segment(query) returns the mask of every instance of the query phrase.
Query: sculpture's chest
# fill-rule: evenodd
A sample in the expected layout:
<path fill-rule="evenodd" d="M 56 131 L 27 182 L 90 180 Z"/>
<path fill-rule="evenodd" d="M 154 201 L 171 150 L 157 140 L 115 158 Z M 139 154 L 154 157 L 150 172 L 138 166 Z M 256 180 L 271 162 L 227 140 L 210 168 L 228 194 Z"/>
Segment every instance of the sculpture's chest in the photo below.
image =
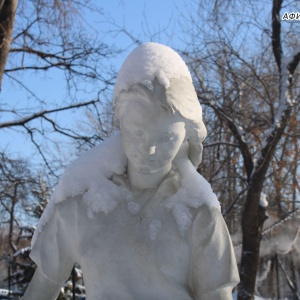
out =
<path fill-rule="evenodd" d="M 126 203 L 124 202 L 110 214 L 99 213 L 95 214 L 93 220 L 85 217 L 80 220 L 78 226 L 78 233 L 79 239 L 78 250 L 80 259 L 79 263 L 89 272 L 101 274 L 99 279 L 104 280 L 102 271 L 110 277 L 122 278 L 122 282 L 127 278 L 131 278 L 131 280 L 141 280 L 141 276 L 150 280 L 169 274 L 177 278 L 181 281 L 187 276 L 188 268 L 190 257 L 190 245 L 188 235 L 181 236 L 175 221 L 172 215 L 162 204 L 156 205 L 148 205 L 140 208 L 133 202 Z"/>

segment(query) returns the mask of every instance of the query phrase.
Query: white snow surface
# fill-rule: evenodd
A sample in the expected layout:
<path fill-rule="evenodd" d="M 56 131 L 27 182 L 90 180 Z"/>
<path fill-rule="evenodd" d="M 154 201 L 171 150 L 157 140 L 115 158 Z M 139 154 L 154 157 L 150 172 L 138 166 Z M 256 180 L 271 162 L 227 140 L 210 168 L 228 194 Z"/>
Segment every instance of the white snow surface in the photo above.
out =
<path fill-rule="evenodd" d="M 259 203 L 261 207 L 262 207 L 266 208 L 268 205 L 267 196 L 266 194 L 262 192 L 260 196 L 260 203 Z"/>
<path fill-rule="evenodd" d="M 160 221 L 158 220 L 154 220 L 150 223 L 149 228 L 149 232 L 150 238 L 152 241 L 156 240 L 157 235 L 159 232 L 161 228 L 161 226 L 162 226 Z"/>
<path fill-rule="evenodd" d="M 55 205 L 65 199 L 79 195 L 83 195 L 83 200 L 87 202 L 89 206 L 88 217 L 92 217 L 94 212 L 102 211 L 105 213 L 109 213 L 117 206 L 119 201 L 126 196 L 126 189 L 115 185 L 110 179 L 115 174 L 124 174 L 127 164 L 127 160 L 122 146 L 120 132 L 104 142 L 86 152 L 73 162 L 67 167 L 54 191 L 48 204 L 40 219 L 32 239 L 32 246 L 33 246 L 39 234 L 46 223 L 50 220 L 54 213 Z"/>
<path fill-rule="evenodd" d="M 127 166 L 127 159 L 122 146 L 120 132 L 114 136 L 83 154 L 76 160 L 67 167 L 58 184 L 39 222 L 32 239 L 32 247 L 43 228 L 53 216 L 56 204 L 69 198 L 81 195 L 83 200 L 87 203 L 88 209 L 87 213 L 90 218 L 94 217 L 94 213 L 101 212 L 108 214 L 114 210 L 122 200 L 126 200 L 128 212 L 134 215 L 140 213 L 140 207 L 139 203 L 133 201 L 132 194 L 126 187 L 115 185 L 111 179 L 114 174 L 124 174 Z M 175 194 L 166 199 L 165 207 L 172 212 L 179 229 L 180 233 L 184 234 L 192 222 L 192 218 L 191 209 L 197 209 L 203 204 L 220 209 L 220 205 L 216 196 L 213 192 L 210 185 L 196 170 L 190 161 L 187 159 L 177 167 L 181 176 L 181 182 L 180 187 Z M 149 227 L 149 233 L 151 240 L 155 240 L 156 236 L 160 229 L 161 224 L 155 220 Z"/>
<path fill-rule="evenodd" d="M 183 235 L 188 228 L 191 224 L 192 220 L 192 215 L 189 209 L 196 209 L 205 204 L 211 207 L 215 207 L 221 210 L 220 204 L 216 196 L 213 192 L 211 186 L 208 182 L 202 175 L 200 175 L 190 161 L 188 160 L 178 166 L 178 168 L 182 178 L 181 182 L 181 186 L 175 194 L 167 199 L 166 203 L 166 207 L 171 210 L 173 214 L 180 231 Z"/>
<path fill-rule="evenodd" d="M 122 90 L 127 90 L 134 84 L 142 84 L 151 90 L 153 89 L 152 82 L 156 76 L 159 82 L 167 89 L 170 85 L 170 80 L 168 79 L 175 78 L 186 77 L 192 84 L 192 77 L 183 59 L 172 49 L 164 45 L 152 42 L 149 42 L 141 45 L 131 52 L 123 64 L 118 74 L 114 91 L 114 100 Z"/>
<path fill-rule="evenodd" d="M 111 178 L 113 174 L 124 174 L 127 160 L 121 144 L 120 132 L 111 138 L 86 152 L 67 167 L 53 195 L 57 202 L 63 201 L 68 197 L 73 197 L 87 192 L 91 192 L 91 188 L 97 190 L 97 186 L 99 186 L 99 181 L 104 180 L 107 185 L 107 179 Z"/>

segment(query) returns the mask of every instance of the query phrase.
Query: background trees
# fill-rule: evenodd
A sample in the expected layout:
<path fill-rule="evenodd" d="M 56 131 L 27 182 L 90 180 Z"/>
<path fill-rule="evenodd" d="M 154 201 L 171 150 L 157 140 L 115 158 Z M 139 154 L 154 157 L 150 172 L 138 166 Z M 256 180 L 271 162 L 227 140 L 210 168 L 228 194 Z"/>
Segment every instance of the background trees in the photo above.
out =
<path fill-rule="evenodd" d="M 224 200 L 222 201 L 225 215 L 231 210 L 235 210 L 242 215 L 242 251 L 240 269 L 241 280 L 238 299 L 253 299 L 259 260 L 259 252 L 264 222 L 267 218 L 267 208 L 261 200 L 262 193 L 266 193 L 270 204 L 269 208 L 275 210 L 277 216 L 281 216 L 294 207 L 299 191 L 293 177 L 298 175 L 297 165 L 288 162 L 296 162 L 299 158 L 297 149 L 299 141 L 295 141 L 299 127 L 298 113 L 299 109 L 299 75 L 296 71 L 300 58 L 300 45 L 295 39 L 296 30 L 291 23 L 281 26 L 281 21 L 283 1 L 274 0 L 267 16 L 261 13 L 266 4 L 260 4 L 256 1 L 237 3 L 222 3 L 216 2 L 211 6 L 206 2 L 199 4 L 199 14 L 206 16 L 206 27 L 196 19 L 192 20 L 190 32 L 194 33 L 185 54 L 193 71 L 199 99 L 210 110 L 206 112 L 210 134 L 207 140 L 210 154 L 204 158 L 208 161 L 201 168 L 208 176 Z M 293 10 L 293 3 L 286 1 L 285 6 L 290 5 L 289 9 Z M 200 41 L 195 36 L 201 35 Z"/>
<path fill-rule="evenodd" d="M 15 294 L 22 294 L 23 289 L 26 287 L 32 276 L 35 268 L 33 262 L 29 259 L 30 247 L 30 241 L 34 232 L 34 227 L 30 225 L 30 218 L 41 216 L 41 206 L 45 206 L 49 199 L 50 190 L 42 180 L 30 170 L 28 164 L 24 160 L 18 159 L 10 159 L 2 152 L 0 162 L 0 221 L 0 230 L 1 234 L 0 255 L 1 261 L 5 261 L 6 265 L 1 268 L 1 278 L 7 280 L 7 286 L 13 289 Z"/>
<path fill-rule="evenodd" d="M 113 125 L 110 118 L 111 112 L 102 118 L 102 114 L 106 113 L 109 105 L 105 93 L 110 90 L 115 78 L 115 71 L 111 68 L 109 59 L 120 52 L 112 44 L 107 45 L 99 34 L 85 19 L 85 14 L 89 13 L 97 16 L 100 21 L 103 16 L 102 11 L 89 0 L 77 1 L 50 1 L 36 0 L 30 1 L 0 0 L 0 83 L 2 81 L 2 90 L 0 102 L 0 135 L 3 142 L 12 137 L 19 148 L 24 148 L 23 156 L 15 155 L 14 150 L 3 143 L 0 146 L 0 227 L 2 240 L 0 252 L 1 268 L 1 280 L 6 279 L 10 288 L 22 292 L 30 280 L 35 266 L 28 258 L 30 242 L 34 229 L 30 225 L 36 223 L 49 199 L 50 188 L 54 186 L 65 165 L 70 162 L 72 156 L 108 136 Z M 74 128 L 74 121 L 69 115 L 84 118 L 85 113 L 93 120 L 97 117 L 97 130 L 93 132 L 87 130 L 83 122 Z M 29 158 L 27 148 L 31 145 L 35 159 Z M 69 151 L 65 146 L 70 142 L 77 151 Z M 55 83 L 50 86 L 53 78 Z M 93 114 L 89 113 L 90 106 Z M 11 271 L 7 275 L 7 268 Z"/>
<path fill-rule="evenodd" d="M 100 106 L 95 106 L 101 102 L 105 106 L 104 92 L 110 89 L 114 81 L 115 73 L 110 67 L 109 59 L 120 52 L 112 45 L 108 45 L 102 41 L 99 35 L 84 18 L 85 13 L 92 12 L 102 18 L 102 12 L 89 1 L 51 1 L 37 0 L 33 1 L 19 1 L 9 55 L 4 74 L 6 89 L 15 89 L 15 97 L 7 100 L 4 88 L 0 110 L 1 116 L 0 127 L 1 131 L 24 139 L 19 133 L 25 134 L 26 138 L 30 140 L 36 148 L 37 154 L 42 158 L 50 173 L 57 176 L 56 170 L 58 166 L 49 161 L 51 155 L 47 148 L 55 149 L 59 138 L 63 136 L 71 140 L 77 141 L 78 145 L 89 143 L 90 137 L 79 128 L 72 128 L 73 124 L 67 124 L 70 119 L 70 110 L 74 113 L 80 110 L 82 114 L 89 106 L 100 115 Z M 55 85 L 50 86 L 52 78 L 57 78 Z M 16 1 L 7 1 L 3 3 L 11 3 Z"/>
<path fill-rule="evenodd" d="M 12 33 L 13 31 L 14 20 L 17 6 L 17 1 L 15 0 L 8 1 L 6 0 L 1 0 L 0 3 L 0 24 L 1 22 L 0 31 L 0 43 L 1 47 L 0 52 L 0 87 L 1 85 L 2 79 L 10 47 Z"/>

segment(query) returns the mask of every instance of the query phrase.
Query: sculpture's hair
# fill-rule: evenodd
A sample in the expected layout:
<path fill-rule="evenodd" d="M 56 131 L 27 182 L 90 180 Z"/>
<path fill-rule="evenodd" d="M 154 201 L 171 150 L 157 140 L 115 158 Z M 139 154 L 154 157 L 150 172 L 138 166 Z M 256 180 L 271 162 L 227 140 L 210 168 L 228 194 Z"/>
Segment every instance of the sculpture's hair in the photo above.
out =
<path fill-rule="evenodd" d="M 202 143 L 206 136 L 206 128 L 202 120 L 202 110 L 193 85 L 189 80 L 183 77 L 183 78 L 170 79 L 170 87 L 166 89 L 155 77 L 152 83 L 153 89 L 149 89 L 141 84 L 134 84 L 127 90 L 122 90 L 115 99 L 114 104 L 114 109 L 117 117 L 120 121 L 124 113 L 125 115 L 128 102 L 132 101 L 132 97 L 126 97 L 126 95 L 139 94 L 144 94 L 152 103 L 160 106 L 167 114 L 171 114 L 173 115 L 177 113 L 182 117 L 186 125 L 187 139 L 189 146 L 189 150 L 188 154 L 190 159 L 194 166 L 198 166 L 202 159 L 202 154 L 203 148 Z"/>

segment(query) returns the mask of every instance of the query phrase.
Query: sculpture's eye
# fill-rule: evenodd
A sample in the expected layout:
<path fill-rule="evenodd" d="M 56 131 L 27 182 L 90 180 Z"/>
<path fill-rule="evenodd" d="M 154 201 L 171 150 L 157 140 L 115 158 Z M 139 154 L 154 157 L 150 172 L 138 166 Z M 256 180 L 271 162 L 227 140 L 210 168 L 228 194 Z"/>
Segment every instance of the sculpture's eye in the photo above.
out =
<path fill-rule="evenodd" d="M 166 134 L 162 136 L 161 139 L 162 142 L 172 142 L 176 140 L 176 137 L 174 135 L 170 134 Z"/>

